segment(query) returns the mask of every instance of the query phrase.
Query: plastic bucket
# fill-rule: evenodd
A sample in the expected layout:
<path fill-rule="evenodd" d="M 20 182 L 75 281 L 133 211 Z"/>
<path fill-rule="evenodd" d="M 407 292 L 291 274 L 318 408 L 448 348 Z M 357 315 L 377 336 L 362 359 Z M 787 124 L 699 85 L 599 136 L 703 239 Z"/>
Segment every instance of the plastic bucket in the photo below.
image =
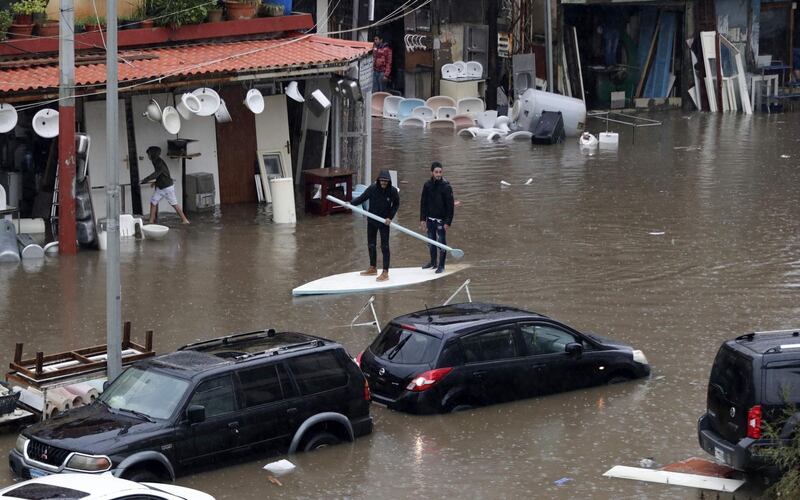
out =
<path fill-rule="evenodd" d="M 284 9 L 284 15 L 290 15 L 292 12 L 292 0 L 269 0 L 262 2 L 265 4 L 283 5 Z"/>

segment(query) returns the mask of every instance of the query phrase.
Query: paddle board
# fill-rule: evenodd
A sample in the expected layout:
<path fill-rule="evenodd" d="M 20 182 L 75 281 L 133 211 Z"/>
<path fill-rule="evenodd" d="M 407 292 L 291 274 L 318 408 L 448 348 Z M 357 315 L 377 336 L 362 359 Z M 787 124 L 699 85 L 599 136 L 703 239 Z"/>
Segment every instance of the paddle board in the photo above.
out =
<path fill-rule="evenodd" d="M 424 270 L 419 267 L 393 268 L 389 270 L 389 280 L 381 282 L 376 281 L 376 276 L 361 276 L 359 271 L 333 275 L 315 280 L 295 288 L 292 292 L 293 296 L 307 295 L 370 292 L 416 284 L 434 280 L 453 274 L 468 267 L 466 264 L 447 264 L 443 273 L 436 274 L 432 268 Z"/>

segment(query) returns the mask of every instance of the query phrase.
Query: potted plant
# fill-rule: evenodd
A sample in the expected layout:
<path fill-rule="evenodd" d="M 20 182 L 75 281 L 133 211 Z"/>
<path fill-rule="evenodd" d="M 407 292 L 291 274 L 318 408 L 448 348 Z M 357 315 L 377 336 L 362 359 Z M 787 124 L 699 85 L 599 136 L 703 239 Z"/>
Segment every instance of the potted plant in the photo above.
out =
<path fill-rule="evenodd" d="M 34 27 L 33 16 L 44 14 L 46 10 L 47 0 L 19 0 L 11 5 L 10 9 L 14 18 L 9 30 L 14 37 L 22 37 L 31 35 Z"/>
<path fill-rule="evenodd" d="M 150 10 L 148 15 L 154 18 L 156 25 L 169 27 L 173 29 L 188 24 L 197 24 L 202 22 L 206 19 L 209 2 L 206 0 L 150 0 Z"/>
<path fill-rule="evenodd" d="M 7 33 L 13 21 L 10 12 L 3 9 L 0 13 L 0 40 L 5 40 L 7 37 Z"/>
<path fill-rule="evenodd" d="M 208 13 L 207 22 L 212 23 L 221 22 L 223 15 L 223 7 L 219 0 L 212 5 L 208 9 Z"/>
<path fill-rule="evenodd" d="M 38 27 L 38 35 L 42 37 L 58 37 L 60 33 L 60 24 L 58 20 L 51 20 L 46 18 Z"/>
<path fill-rule="evenodd" d="M 90 16 L 83 19 L 81 23 L 83 25 L 86 32 L 95 32 L 105 30 L 106 24 L 104 16 Z"/>
<path fill-rule="evenodd" d="M 147 28 L 151 28 L 155 25 L 152 17 L 154 17 L 152 4 L 152 0 L 143 0 L 139 3 L 133 17 L 138 21 L 138 25 L 135 27 L 142 29 Z"/>
<path fill-rule="evenodd" d="M 277 17 L 285 15 L 285 6 L 282 4 L 271 3 L 261 4 L 259 15 L 263 17 Z"/>
<path fill-rule="evenodd" d="M 246 19 L 250 19 L 254 17 L 256 13 L 259 4 L 259 0 L 241 0 L 237 1 L 231 0 L 225 0 L 224 2 L 227 15 L 227 19 L 231 20 Z"/>

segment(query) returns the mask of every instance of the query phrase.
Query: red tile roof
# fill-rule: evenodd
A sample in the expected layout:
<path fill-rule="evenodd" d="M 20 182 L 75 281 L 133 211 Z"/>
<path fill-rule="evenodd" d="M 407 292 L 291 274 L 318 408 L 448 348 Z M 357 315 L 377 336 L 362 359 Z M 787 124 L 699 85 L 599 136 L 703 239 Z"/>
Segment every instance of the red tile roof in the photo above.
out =
<path fill-rule="evenodd" d="M 371 43 L 328 38 L 315 35 L 304 35 L 295 37 L 265 40 L 234 41 L 154 48 L 149 48 L 120 53 L 118 72 L 120 88 L 125 86 L 124 82 L 134 82 L 155 80 L 159 78 L 176 78 L 203 75 L 299 68 L 352 61 L 366 54 L 372 47 Z M 0 93 L 5 93 L 57 88 L 59 80 L 58 58 L 0 63 Z M 106 64 L 86 64 L 76 66 L 75 77 L 76 85 L 104 84 L 106 80 Z M 127 54 L 128 62 L 122 61 Z"/>

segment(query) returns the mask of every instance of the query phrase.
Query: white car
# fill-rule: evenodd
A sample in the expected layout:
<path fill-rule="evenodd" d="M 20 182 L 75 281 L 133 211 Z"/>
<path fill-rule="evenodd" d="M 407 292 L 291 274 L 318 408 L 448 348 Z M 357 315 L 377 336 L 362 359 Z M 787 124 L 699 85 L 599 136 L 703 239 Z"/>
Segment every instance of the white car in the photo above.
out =
<path fill-rule="evenodd" d="M 215 500 L 212 496 L 202 492 L 188 488 L 170 484 L 152 483 L 139 483 L 115 477 L 109 473 L 99 475 L 63 473 L 46 476 L 18 483 L 0 490 L 0 499 L 24 499 L 29 500 L 66 499 L 105 500 L 129 498 L 135 498 L 139 500 Z"/>

